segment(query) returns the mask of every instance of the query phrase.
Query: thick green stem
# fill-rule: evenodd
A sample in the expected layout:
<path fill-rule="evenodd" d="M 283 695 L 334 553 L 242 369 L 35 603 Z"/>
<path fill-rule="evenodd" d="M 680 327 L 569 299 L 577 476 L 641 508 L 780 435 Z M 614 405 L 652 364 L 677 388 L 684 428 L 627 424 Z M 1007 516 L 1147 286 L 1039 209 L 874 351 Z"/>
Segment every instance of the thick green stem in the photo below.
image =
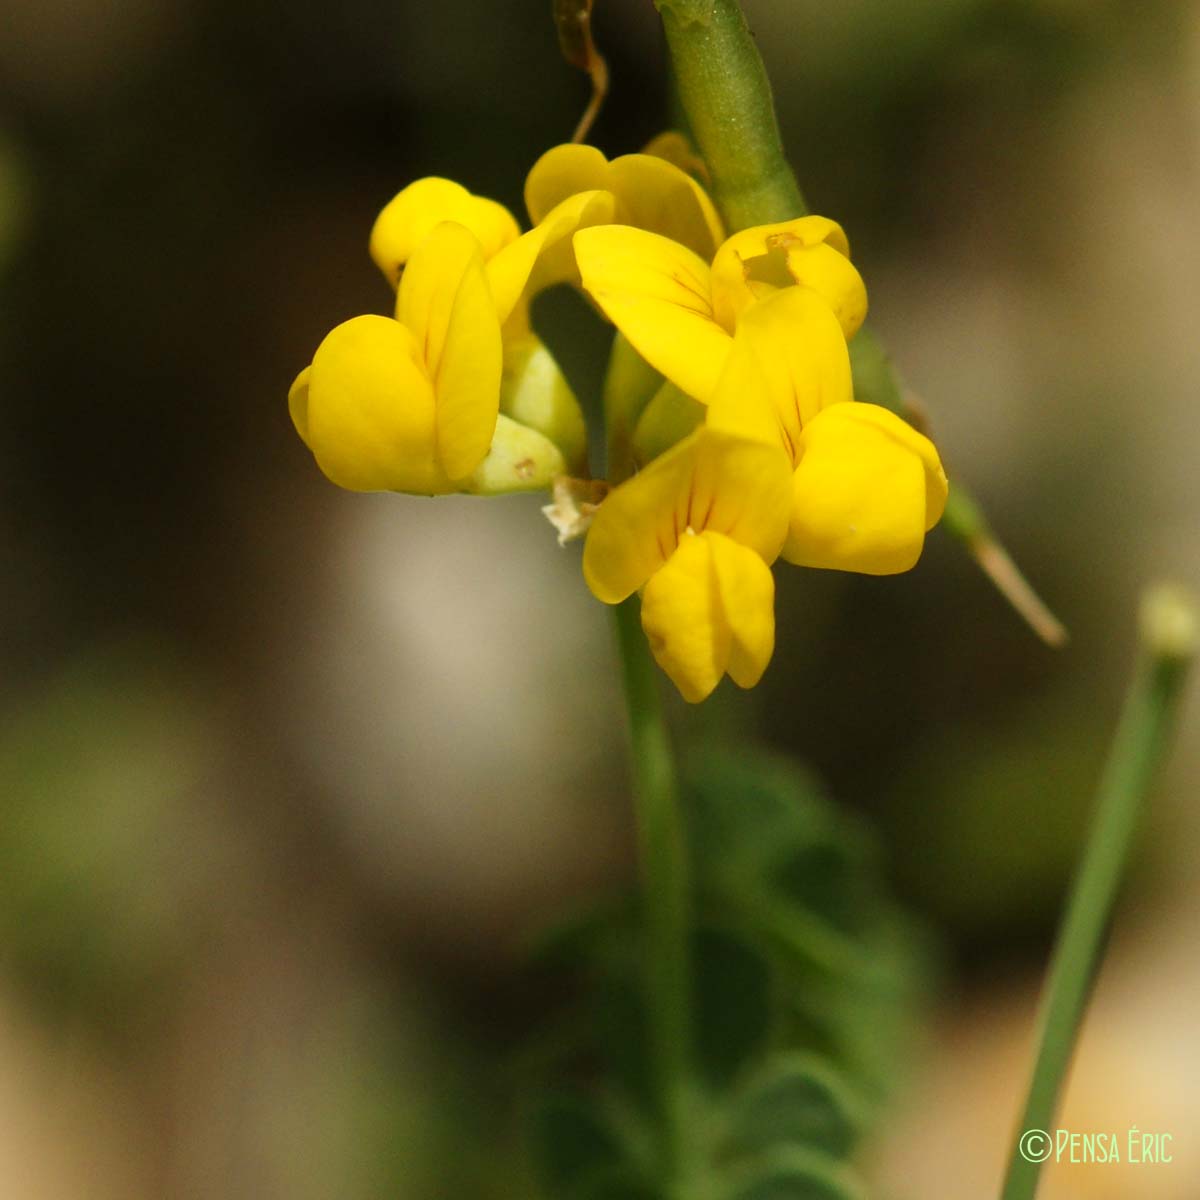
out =
<path fill-rule="evenodd" d="M 640 623 L 639 600 L 632 596 L 614 609 L 630 728 L 636 822 L 646 936 L 644 946 L 649 1032 L 663 1136 L 661 1151 L 665 1178 L 680 1179 L 685 1143 L 685 1106 L 690 1042 L 689 887 L 687 853 L 674 760 L 660 701 L 657 672 Z"/>
<path fill-rule="evenodd" d="M 1143 606 L 1141 659 L 1127 696 L 1100 788 L 1093 824 L 1063 920 L 1043 998 L 1040 1020 L 1040 1045 L 1024 1112 L 1018 1124 L 1002 1200 L 1033 1200 L 1043 1162 L 1053 1150 L 1055 1113 L 1099 963 L 1101 951 L 1143 801 L 1166 751 L 1185 676 L 1197 643 L 1197 614 L 1191 599 L 1165 587 L 1150 594 Z"/>
<path fill-rule="evenodd" d="M 672 60 L 678 92 L 694 138 L 711 174 L 713 196 L 730 230 L 738 230 L 753 225 L 788 220 L 805 214 L 808 209 L 783 151 L 770 88 L 762 60 L 736 0 L 657 0 Z"/>

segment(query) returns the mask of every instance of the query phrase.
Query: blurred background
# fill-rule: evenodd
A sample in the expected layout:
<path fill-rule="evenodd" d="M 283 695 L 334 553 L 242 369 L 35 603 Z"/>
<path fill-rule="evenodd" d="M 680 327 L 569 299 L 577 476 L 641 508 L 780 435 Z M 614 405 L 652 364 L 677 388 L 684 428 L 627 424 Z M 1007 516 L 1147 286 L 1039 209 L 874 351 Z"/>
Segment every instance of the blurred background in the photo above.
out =
<path fill-rule="evenodd" d="M 622 720 L 606 617 L 581 585 L 577 546 L 560 551 L 533 498 L 492 501 L 348 495 L 327 484 L 290 428 L 287 385 L 334 323 L 389 304 L 364 243 L 378 208 L 413 177 L 441 173 L 519 209 L 524 173 L 543 149 L 570 136 L 588 88 L 560 58 L 546 1 L 0 0 L 0 725 L 0 1196 L 23 1200 L 518 1195 L 503 1066 L 555 1002 L 519 971 L 529 933 L 632 871 Z M 1137 592 L 1159 574 L 1200 584 L 1200 337 L 1200 6 L 1188 0 L 745 0 L 777 94 L 786 141 L 811 206 L 845 224 L 870 291 L 874 324 L 928 410 L 950 472 L 970 481 L 1012 553 L 1073 633 L 1065 651 L 1041 647 L 947 536 L 935 534 L 917 571 L 889 581 L 781 571 L 778 650 L 763 687 L 674 714 L 686 743 L 727 724 L 812 764 L 841 803 L 874 826 L 895 892 L 942 948 L 943 972 L 907 1088 L 867 1158 L 881 1195 L 907 1200 L 994 1195 L 1028 1063 L 1035 993 L 1131 658 Z M 1173 1165 L 1051 1171 L 1046 1198 L 1200 1195 L 1200 959 L 1199 735 L 1193 699 L 1139 851 L 1061 1124 L 1074 1129 L 1173 1132 Z M 662 44 L 649 0 L 599 0 L 596 25 L 614 85 L 593 139 L 610 154 L 636 150 L 669 120 Z M 606 332 L 580 302 L 550 315 L 581 398 L 594 405 Z"/>

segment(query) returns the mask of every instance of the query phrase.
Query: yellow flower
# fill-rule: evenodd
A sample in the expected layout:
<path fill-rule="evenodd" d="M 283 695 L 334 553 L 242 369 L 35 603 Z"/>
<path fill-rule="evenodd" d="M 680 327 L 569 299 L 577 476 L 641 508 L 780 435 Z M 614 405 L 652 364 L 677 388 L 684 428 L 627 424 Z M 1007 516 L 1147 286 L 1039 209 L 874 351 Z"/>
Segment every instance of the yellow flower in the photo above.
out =
<path fill-rule="evenodd" d="M 586 469 L 586 430 L 580 407 L 552 356 L 528 326 L 528 302 L 535 288 L 553 280 L 534 276 L 539 264 L 554 266 L 555 252 L 583 222 L 611 219 L 614 201 L 605 192 L 570 197 L 524 238 L 508 209 L 447 179 L 429 177 L 406 186 L 381 212 L 370 234 L 370 255 L 397 290 L 396 320 L 360 316 L 331 332 L 290 391 L 289 404 L 296 427 L 329 479 L 354 491 L 383 489 L 431 494 L 461 491 L 491 493 L 544 488 L 560 472 Z M 449 304 L 455 311 L 456 342 L 446 364 L 422 331 L 441 329 L 449 317 L 419 310 L 427 303 Z M 470 377 L 468 419 L 456 416 L 464 389 L 461 377 Z M 480 358 L 473 364 L 466 349 L 472 321 Z"/>
<path fill-rule="evenodd" d="M 781 225 L 756 227 L 734 235 L 719 247 L 711 264 L 686 246 L 661 235 L 625 226 L 611 225 L 579 230 L 573 240 L 583 286 L 646 361 L 700 403 L 709 403 L 724 364 L 739 317 L 754 302 L 782 288 L 800 285 L 822 297 L 849 335 L 859 326 L 868 306 L 862 280 L 846 256 L 849 247 L 839 226 L 823 217 L 807 217 Z"/>
<path fill-rule="evenodd" d="M 410 256 L 397 293 L 395 317 L 359 316 L 336 327 L 317 348 L 312 364 L 296 380 L 288 397 L 293 423 L 327 477 L 340 486 L 357 491 L 389 490 L 432 495 L 458 491 L 508 491 L 544 487 L 564 466 L 560 450 L 544 436 L 499 413 L 502 361 L 500 322 L 488 283 L 479 241 L 469 230 L 454 222 L 442 222 L 425 235 Z"/>
<path fill-rule="evenodd" d="M 791 474 L 786 456 L 777 446 L 701 428 L 614 490 L 599 507 L 588 534 L 583 560 L 584 578 L 595 596 L 605 603 L 618 603 L 642 588 L 642 623 L 656 660 L 690 703 L 705 699 L 727 672 L 740 687 L 753 687 L 762 676 L 774 648 L 773 579 L 769 569 L 786 537 Z"/>
<path fill-rule="evenodd" d="M 586 469 L 586 428 L 577 402 L 553 357 L 528 325 L 532 296 L 554 283 L 579 281 L 571 237 L 578 229 L 617 220 L 638 221 L 711 252 L 721 238 L 721 225 L 711 201 L 685 171 L 656 155 L 627 155 L 612 162 L 588 146 L 565 145 L 546 152 L 528 175 L 527 196 L 535 227 L 523 235 L 509 209 L 446 178 L 418 179 L 385 205 L 371 231 L 370 255 L 397 291 L 396 320 L 360 316 L 332 331 L 293 387 L 289 402 L 295 425 L 328 477 L 346 488 L 427 493 L 513 491 L 544 487 L 558 471 Z M 418 311 L 431 301 L 455 306 L 455 348 L 474 336 L 479 361 L 453 347 L 446 360 L 422 333 L 449 319 Z M 496 372 L 497 327 L 503 367 Z"/>
<path fill-rule="evenodd" d="M 794 564 L 880 575 L 908 571 L 920 557 L 926 531 L 939 521 L 947 498 L 947 481 L 934 445 L 886 408 L 854 401 L 848 353 L 840 325 L 827 304 L 811 290 L 789 286 L 753 304 L 742 313 L 721 380 L 706 415 L 710 427 L 783 446 L 794 467 L 788 536 L 781 556 Z"/>

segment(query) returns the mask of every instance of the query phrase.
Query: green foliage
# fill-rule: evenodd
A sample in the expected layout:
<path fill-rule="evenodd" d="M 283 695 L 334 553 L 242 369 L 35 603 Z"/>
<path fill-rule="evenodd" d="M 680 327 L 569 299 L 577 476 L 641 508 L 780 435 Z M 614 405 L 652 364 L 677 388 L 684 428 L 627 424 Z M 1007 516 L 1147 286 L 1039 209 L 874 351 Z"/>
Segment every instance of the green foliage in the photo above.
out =
<path fill-rule="evenodd" d="M 919 999 L 923 954 L 920 939 L 882 888 L 873 845 L 861 827 L 831 805 L 810 775 L 784 759 L 763 755 L 729 755 L 717 752 L 695 757 L 686 772 L 699 910 L 722 922 L 769 962 L 774 985 L 777 1022 L 774 1044 L 806 1046 L 824 1052 L 842 1064 L 866 1093 L 882 1098 L 894 1076 L 912 1009 Z"/>
<path fill-rule="evenodd" d="M 737 1152 L 752 1154 L 779 1145 L 800 1144 L 820 1150 L 835 1159 L 846 1157 L 853 1149 L 863 1131 L 866 1115 L 865 1107 L 837 1070 L 818 1056 L 804 1053 L 779 1053 L 732 1098 L 729 1143 Z"/>
<path fill-rule="evenodd" d="M 849 1170 L 822 1154 L 800 1147 L 787 1147 L 772 1154 L 763 1161 L 736 1175 L 727 1191 L 721 1194 L 731 1200 L 865 1200 L 865 1192 Z"/>
<path fill-rule="evenodd" d="M 711 1087 L 723 1088 L 732 1084 L 745 1064 L 764 1048 L 769 1038 L 771 1019 L 770 971 L 764 959 L 747 944 L 719 930 L 704 927 L 696 932 L 693 945 L 695 1065 L 701 1078 Z"/>
<path fill-rule="evenodd" d="M 547 1195 L 575 1200 L 640 1200 L 666 1194 L 710 1200 L 854 1200 L 866 1195 L 849 1162 L 903 1064 L 901 1049 L 909 1040 L 924 967 L 920 943 L 882 887 L 873 845 L 860 827 L 828 802 L 811 777 L 788 761 L 762 754 L 704 751 L 685 763 L 683 786 L 693 874 L 691 1074 L 679 1083 L 686 1111 L 686 1142 L 674 1185 L 664 1179 L 662 1118 L 654 1095 L 642 961 L 642 933 L 637 906 L 614 902 L 566 923 L 540 943 L 540 964 L 558 971 L 571 964 L 583 975 L 589 1019 L 575 1028 L 551 1073 L 574 1086 L 547 1091 L 533 1109 L 532 1144 Z"/>
<path fill-rule="evenodd" d="M 615 1167 L 620 1166 L 621 1151 L 618 1137 L 592 1105 L 576 1096 L 565 1093 L 549 1093 L 540 1100 L 533 1114 L 533 1137 L 546 1180 L 555 1188 L 570 1189 L 581 1179 L 604 1177 Z"/>

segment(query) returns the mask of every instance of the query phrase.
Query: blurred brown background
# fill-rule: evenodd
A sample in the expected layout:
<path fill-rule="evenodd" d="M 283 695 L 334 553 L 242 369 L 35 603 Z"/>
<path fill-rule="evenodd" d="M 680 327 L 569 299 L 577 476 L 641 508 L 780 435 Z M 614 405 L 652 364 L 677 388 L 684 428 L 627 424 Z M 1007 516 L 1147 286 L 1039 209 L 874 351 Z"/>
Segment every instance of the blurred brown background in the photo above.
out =
<path fill-rule="evenodd" d="M 411 178 L 442 173 L 518 208 L 523 175 L 540 151 L 570 135 L 587 88 L 559 58 L 547 4 L 500 0 L 249 3 L 215 0 L 3 0 L 0 98 L 0 1196 L 22 1199 L 522 1195 L 497 1076 L 550 1003 L 516 982 L 523 935 L 630 867 L 621 719 L 605 617 L 529 499 L 353 497 L 326 483 L 289 427 L 287 385 L 332 324 L 388 302 L 364 245 L 374 213 Z M 1130 657 L 1137 591 L 1157 574 L 1199 582 L 1200 6 L 1185 0 L 746 0 L 777 93 L 785 136 L 811 204 L 846 224 L 871 293 L 873 320 L 928 409 L 950 470 L 971 481 L 1008 546 L 1074 634 L 1059 654 L 1040 647 L 946 536 L 935 534 L 917 571 L 893 581 L 781 572 L 778 654 L 763 686 L 675 716 L 692 737 L 731 723 L 808 760 L 878 827 L 898 892 L 946 944 L 943 998 L 892 1129 L 871 1154 L 886 1197 L 975 1199 L 994 1193 L 1027 1061 L 1031 1005 Z M 1063 1125 L 1082 1130 L 1157 1129 L 1175 1134 L 1173 1165 L 1052 1173 L 1046 1197 L 1193 1197 L 1200 1192 L 1200 1008 L 1196 703 L 1190 704 L 1122 912 Z M 648 0 L 601 0 L 597 21 L 614 88 L 594 138 L 610 154 L 636 149 L 667 123 L 667 86 L 655 14 Z M 546 314 L 582 398 L 594 405 L 605 333 L 580 304 Z"/>

